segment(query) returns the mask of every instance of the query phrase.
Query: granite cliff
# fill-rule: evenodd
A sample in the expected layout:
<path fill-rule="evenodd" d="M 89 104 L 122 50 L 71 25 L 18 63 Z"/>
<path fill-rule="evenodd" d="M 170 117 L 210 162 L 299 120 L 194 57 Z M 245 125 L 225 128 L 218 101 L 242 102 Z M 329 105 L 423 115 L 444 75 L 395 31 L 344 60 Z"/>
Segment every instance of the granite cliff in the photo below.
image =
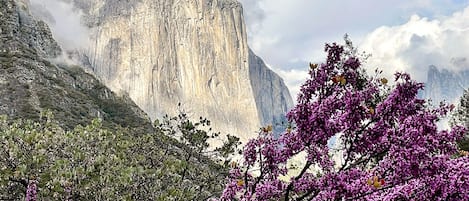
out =
<path fill-rule="evenodd" d="M 121 1 L 74 0 L 75 6 L 84 11 L 86 24 L 91 30 L 91 44 L 83 53 L 84 63 L 113 91 L 127 93 L 153 120 L 167 113 L 173 114 L 179 110 L 183 110 L 196 118 L 203 115 L 213 121 L 214 129 L 236 134 L 244 141 L 255 134 L 261 125 L 280 122 L 286 110 L 292 106 L 292 101 L 288 91 L 280 77 L 266 67 L 261 60 L 250 51 L 247 42 L 246 31 L 241 4 L 234 0 L 175 0 L 157 1 L 143 0 Z"/>
<path fill-rule="evenodd" d="M 277 75 L 276 73 L 269 69 L 261 58 L 257 56 L 249 49 L 249 68 L 251 85 L 253 88 L 253 92 L 255 97 L 258 113 L 260 116 L 261 123 L 264 125 L 271 124 L 276 125 L 277 128 L 282 129 L 287 122 L 285 115 L 293 105 L 290 93 L 282 78 Z"/>
<path fill-rule="evenodd" d="M 99 81 L 95 76 L 84 71 L 83 67 L 66 64 L 65 60 L 61 59 L 62 50 L 53 38 L 49 27 L 43 22 L 31 16 L 28 0 L 3 0 L 0 7 L 0 139 L 2 139 L 0 149 L 0 200 L 25 200 L 28 183 L 33 177 L 37 182 L 37 200 L 206 200 L 211 197 L 218 197 L 223 189 L 227 169 L 188 145 L 166 135 L 168 131 L 152 126 L 149 117 L 126 94 L 118 95 Z M 44 111 L 52 111 L 54 118 L 49 122 L 42 115 Z M 100 118 L 102 123 L 89 124 L 93 118 Z M 69 186 L 73 186 L 73 190 L 67 192 L 64 182 Z"/>

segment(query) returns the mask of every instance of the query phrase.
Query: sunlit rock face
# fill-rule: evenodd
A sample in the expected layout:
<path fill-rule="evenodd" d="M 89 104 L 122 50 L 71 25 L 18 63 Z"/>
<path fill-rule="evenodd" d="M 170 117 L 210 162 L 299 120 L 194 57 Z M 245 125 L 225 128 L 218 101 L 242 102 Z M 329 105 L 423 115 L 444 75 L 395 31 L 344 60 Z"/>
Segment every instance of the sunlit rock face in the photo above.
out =
<path fill-rule="evenodd" d="M 255 135 L 260 126 L 265 123 L 273 123 L 283 116 L 286 109 L 292 105 L 291 97 L 287 96 L 288 91 L 280 77 L 257 62 L 250 62 L 258 57 L 249 52 L 241 3 L 234 0 L 167 0 L 163 1 L 145 0 L 124 1 L 100 0 L 74 0 L 76 6 L 83 10 L 86 23 L 92 31 L 90 45 L 84 52 L 85 63 L 114 91 L 126 93 L 153 119 L 168 113 L 172 115 L 182 110 L 196 118 L 204 116 L 212 120 L 214 129 L 227 133 L 237 134 L 243 142 Z M 269 92 L 258 96 L 260 90 L 265 91 L 266 86 Z M 255 76 L 249 68 L 261 74 Z"/>

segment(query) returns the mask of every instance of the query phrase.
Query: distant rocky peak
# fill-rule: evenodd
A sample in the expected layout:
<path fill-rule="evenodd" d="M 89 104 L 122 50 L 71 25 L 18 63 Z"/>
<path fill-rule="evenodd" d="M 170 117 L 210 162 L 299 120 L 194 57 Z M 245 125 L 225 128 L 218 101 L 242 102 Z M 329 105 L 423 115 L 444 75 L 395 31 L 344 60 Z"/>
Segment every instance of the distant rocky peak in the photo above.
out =
<path fill-rule="evenodd" d="M 249 50 L 249 65 L 250 79 L 254 94 L 260 119 L 262 125 L 285 125 L 287 122 L 285 114 L 293 107 L 293 101 L 289 91 L 282 78 L 270 69 L 267 66 L 262 59 L 255 54 L 250 48 Z"/>
<path fill-rule="evenodd" d="M 429 68 L 427 75 L 427 79 L 424 90 L 421 94 L 421 97 L 427 99 L 432 99 L 433 104 L 437 104 L 442 101 L 445 101 L 449 103 L 453 103 L 457 102 L 459 98 L 463 93 L 463 91 L 469 87 L 469 70 L 462 70 L 458 72 L 455 72 L 444 68 L 440 69 L 432 64 Z"/>

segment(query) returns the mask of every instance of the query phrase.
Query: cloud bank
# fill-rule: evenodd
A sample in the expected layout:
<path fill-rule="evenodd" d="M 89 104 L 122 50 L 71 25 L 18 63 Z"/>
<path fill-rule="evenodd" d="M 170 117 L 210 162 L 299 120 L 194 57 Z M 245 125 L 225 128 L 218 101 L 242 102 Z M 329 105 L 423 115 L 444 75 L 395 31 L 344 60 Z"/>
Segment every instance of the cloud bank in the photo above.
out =
<path fill-rule="evenodd" d="M 367 51 L 375 56 L 368 62 L 376 64 L 376 67 L 383 67 L 382 63 L 394 63 L 405 62 L 405 67 L 398 67 L 394 65 L 385 71 L 406 70 L 414 74 L 418 73 L 425 74 L 429 61 L 437 65 L 447 56 L 451 46 L 447 42 L 456 41 L 456 46 L 461 46 L 458 38 L 465 34 L 451 31 L 453 35 L 442 33 L 438 36 L 422 35 L 416 34 L 411 41 L 412 36 L 407 39 L 407 43 L 412 43 L 412 48 L 404 48 L 404 42 L 395 44 L 399 37 L 409 37 L 403 32 L 405 24 L 410 31 L 411 16 L 421 16 L 413 19 L 415 24 L 438 30 L 447 29 L 441 26 L 449 26 L 464 28 L 463 19 L 454 12 L 460 11 L 469 4 L 469 0 L 418 0 L 414 1 L 400 0 L 351 0 L 347 1 L 337 0 L 324 1 L 316 0 L 239 0 L 243 5 L 248 31 L 249 45 L 257 55 L 272 66 L 273 70 L 282 76 L 289 87 L 292 94 L 295 98 L 300 85 L 304 80 L 299 81 L 298 77 L 305 78 L 309 62 L 322 62 L 326 56 L 323 51 L 324 43 L 329 42 L 342 42 L 344 34 L 348 33 L 355 44 L 370 45 Z M 396 53 L 390 54 L 388 50 L 379 49 L 387 46 L 379 44 L 383 41 L 389 40 L 388 37 L 395 38 L 394 42 L 387 42 L 388 46 L 407 49 L 406 51 L 395 49 Z M 465 65 L 464 57 L 453 55 L 448 60 L 453 60 L 454 66 L 445 66 L 446 69 Z M 444 43 L 439 40 L 442 35 L 446 36 L 446 50 L 425 52 L 429 49 L 437 50 L 437 47 L 431 47 L 435 41 L 439 44 Z M 402 31 L 401 36 L 394 35 L 395 28 Z M 418 65 L 422 68 L 414 70 L 409 64 Z M 459 22 L 451 22 L 455 25 L 450 25 L 450 18 L 456 21 L 460 18 Z M 375 58 L 382 54 L 380 60 Z M 421 81 L 424 76 L 418 76 Z M 426 56 L 421 56 L 424 51 Z"/>
<path fill-rule="evenodd" d="M 284 69 L 299 68 L 295 64 L 300 60 L 306 63 L 310 61 L 316 62 L 323 58 L 323 45 L 327 42 L 342 41 L 343 34 L 348 33 L 354 41 L 361 41 L 365 35 L 371 32 L 378 27 L 385 25 L 389 26 L 400 24 L 408 20 L 410 16 L 416 14 L 420 16 L 432 17 L 448 15 L 468 5 L 469 1 L 455 0 L 418 0 L 414 1 L 400 0 L 385 0 L 381 1 L 371 0 L 331 0 L 327 1 L 317 0 L 239 0 L 243 5 L 248 30 L 249 44 L 256 53 L 274 66 Z"/>
<path fill-rule="evenodd" d="M 81 20 L 83 15 L 81 11 L 75 8 L 74 9 L 74 5 L 63 0 L 30 0 L 30 7 L 31 11 L 34 16 L 39 18 L 47 23 L 51 29 L 52 33 L 54 37 L 62 48 L 67 51 L 71 51 L 84 48 L 88 46 L 90 30 L 85 26 L 83 25 Z"/>
<path fill-rule="evenodd" d="M 402 71 L 409 72 L 413 77 L 419 81 L 426 81 L 427 72 L 429 65 L 434 65 L 441 69 L 447 69 L 456 72 L 469 69 L 469 36 L 469 6 L 462 11 L 455 13 L 449 16 L 444 16 L 431 20 L 427 18 L 413 15 L 408 22 L 397 26 L 383 26 L 375 30 L 366 36 L 359 48 L 373 55 L 369 60 L 367 66 L 374 68 L 378 67 L 384 70 L 385 76 L 391 76 L 396 71 Z"/>

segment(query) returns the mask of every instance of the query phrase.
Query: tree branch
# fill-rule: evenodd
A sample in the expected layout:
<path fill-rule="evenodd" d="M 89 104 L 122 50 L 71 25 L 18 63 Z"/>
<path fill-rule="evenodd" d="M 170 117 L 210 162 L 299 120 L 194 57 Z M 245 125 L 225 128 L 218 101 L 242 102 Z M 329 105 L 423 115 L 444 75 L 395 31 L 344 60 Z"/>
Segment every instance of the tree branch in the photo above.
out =
<path fill-rule="evenodd" d="M 314 192 L 313 196 L 308 199 L 310 200 L 318 195 L 320 191 L 316 189 L 316 190 L 313 191 L 313 190 L 308 191 L 307 193 L 301 196 L 297 199 L 296 200 L 296 201 L 300 201 L 304 199 L 310 195 Z"/>
<path fill-rule="evenodd" d="M 345 168 L 348 164 L 349 161 L 350 163 L 350 155 L 354 147 L 354 143 L 351 143 L 350 147 L 347 150 L 347 156 L 345 161 L 341 168 L 340 167 L 339 172 L 344 170 Z M 359 134 L 361 133 L 373 123 L 376 122 L 377 118 L 372 118 L 368 123 L 361 127 L 359 131 L 355 133 L 354 140 L 356 140 L 357 139 Z"/>
<path fill-rule="evenodd" d="M 288 201 L 289 199 L 289 194 L 292 189 L 293 191 L 293 182 L 297 180 L 302 177 L 313 163 L 309 161 L 307 161 L 307 162 L 303 168 L 299 175 L 297 175 L 294 179 L 294 181 L 291 181 L 289 185 L 287 187 L 285 195 L 285 201 Z"/>

